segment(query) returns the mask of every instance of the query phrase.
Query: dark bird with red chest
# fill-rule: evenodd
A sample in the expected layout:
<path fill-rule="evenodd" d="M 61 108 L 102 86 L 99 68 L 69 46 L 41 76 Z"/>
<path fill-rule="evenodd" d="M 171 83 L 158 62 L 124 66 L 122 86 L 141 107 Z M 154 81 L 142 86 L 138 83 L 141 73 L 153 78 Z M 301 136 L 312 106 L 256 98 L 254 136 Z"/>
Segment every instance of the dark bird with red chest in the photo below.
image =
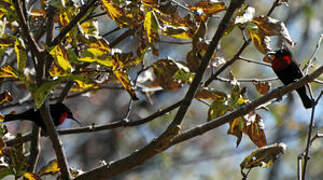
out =
<path fill-rule="evenodd" d="M 271 61 L 272 68 L 280 80 L 286 85 L 290 84 L 303 77 L 303 73 L 302 72 L 296 63 L 291 53 L 288 49 L 280 49 L 273 53 L 268 54 L 273 56 L 273 57 Z M 306 89 L 304 85 L 296 90 L 300 97 L 302 101 L 305 108 L 310 108 L 314 106 L 314 101 L 309 98 L 306 93 Z"/>
<path fill-rule="evenodd" d="M 34 122 L 44 130 L 46 131 L 46 127 L 42 118 L 39 110 L 30 109 L 26 111 L 21 113 L 15 114 L 9 114 L 5 115 L 3 123 L 4 122 L 8 122 L 18 120 L 28 120 Z M 55 127 L 60 125 L 68 118 L 73 120 L 80 124 L 78 120 L 74 118 L 72 113 L 70 109 L 65 105 L 62 103 L 55 103 L 57 104 L 52 104 L 49 106 L 50 110 L 50 113 L 53 119 Z"/>

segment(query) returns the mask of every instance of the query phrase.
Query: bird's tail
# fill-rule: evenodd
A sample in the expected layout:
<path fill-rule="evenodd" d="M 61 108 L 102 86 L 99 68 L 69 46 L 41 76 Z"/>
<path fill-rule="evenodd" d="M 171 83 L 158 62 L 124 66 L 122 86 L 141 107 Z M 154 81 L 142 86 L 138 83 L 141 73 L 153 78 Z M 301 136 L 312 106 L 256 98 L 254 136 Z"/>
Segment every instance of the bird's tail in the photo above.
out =
<path fill-rule="evenodd" d="M 306 109 L 311 108 L 315 105 L 315 102 L 307 96 L 305 87 L 300 87 L 302 88 L 297 89 L 297 91 L 299 95 L 300 96 L 304 106 Z"/>

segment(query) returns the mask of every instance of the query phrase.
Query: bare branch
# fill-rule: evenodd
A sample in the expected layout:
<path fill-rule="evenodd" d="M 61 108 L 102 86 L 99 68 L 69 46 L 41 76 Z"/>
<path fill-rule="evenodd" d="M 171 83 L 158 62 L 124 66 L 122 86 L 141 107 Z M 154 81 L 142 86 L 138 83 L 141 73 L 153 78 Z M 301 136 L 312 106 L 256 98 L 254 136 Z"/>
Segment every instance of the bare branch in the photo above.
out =
<path fill-rule="evenodd" d="M 62 173 L 62 178 L 63 180 L 67 180 L 71 179 L 71 175 L 70 174 L 67 160 L 62 146 L 62 142 L 59 140 L 58 135 L 53 122 L 54 122 L 50 114 L 48 103 L 48 101 L 46 101 L 39 110 L 40 110 L 41 115 L 44 122 L 46 126 L 46 133 L 48 134 L 51 141 L 53 145 L 56 155 L 60 169 L 61 175 Z"/>
<path fill-rule="evenodd" d="M 307 83 L 312 81 L 317 77 L 323 73 L 323 66 L 320 66 L 319 68 L 309 75 L 307 75 L 296 82 L 288 85 L 287 86 L 279 87 L 273 90 L 269 93 L 255 100 L 251 103 L 247 105 L 243 106 L 236 110 L 226 115 L 220 117 L 210 122 L 205 123 L 200 125 L 197 127 L 190 129 L 175 137 L 173 141 L 172 140 L 172 145 L 179 143 L 191 138 L 202 134 L 208 131 L 223 125 L 238 117 L 246 114 L 252 111 L 259 106 L 271 100 L 276 98 L 280 98 L 281 96 L 294 90 L 302 86 Z"/>

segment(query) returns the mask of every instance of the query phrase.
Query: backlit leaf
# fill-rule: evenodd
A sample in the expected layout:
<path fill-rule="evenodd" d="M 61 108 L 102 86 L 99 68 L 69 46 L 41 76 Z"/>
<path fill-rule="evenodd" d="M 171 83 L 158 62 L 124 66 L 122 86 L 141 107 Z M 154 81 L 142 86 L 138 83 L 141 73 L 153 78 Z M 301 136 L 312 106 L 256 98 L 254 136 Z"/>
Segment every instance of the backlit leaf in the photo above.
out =
<path fill-rule="evenodd" d="M 241 170 L 246 169 L 248 169 L 256 167 L 262 167 L 266 168 L 270 167 L 279 156 L 286 151 L 286 147 L 288 147 L 283 143 L 276 143 L 274 144 L 262 147 L 253 152 L 244 159 L 240 164 Z"/>
<path fill-rule="evenodd" d="M 206 120 L 210 121 L 216 119 L 216 118 L 221 116 L 227 113 L 227 112 L 232 110 L 232 108 L 230 106 L 226 105 L 226 103 L 225 99 L 221 99 L 223 100 L 214 100 L 209 108 L 208 115 L 208 119 Z"/>
<path fill-rule="evenodd" d="M 41 176 L 49 174 L 54 175 L 58 173 L 59 173 L 60 169 L 58 165 L 58 164 L 57 160 L 53 160 L 49 162 L 46 166 L 42 167 L 40 171 L 38 172 L 39 176 Z"/>
<path fill-rule="evenodd" d="M 186 66 L 173 60 L 167 59 L 161 59 L 157 61 L 152 65 L 155 76 L 156 76 L 155 83 L 159 84 L 162 88 L 170 90 L 176 90 L 180 88 L 184 83 L 189 83 L 193 80 L 193 75 Z"/>
<path fill-rule="evenodd" d="M 17 38 L 17 40 L 16 40 L 14 48 L 17 56 L 17 67 L 20 72 L 23 72 L 25 70 L 27 59 L 27 53 L 25 45 L 23 41 L 21 40 L 23 39 Z"/>
<path fill-rule="evenodd" d="M 128 74 L 124 72 L 119 71 L 117 70 L 118 71 L 113 71 L 114 74 L 121 83 L 123 86 L 128 92 L 131 96 L 133 100 L 138 100 L 138 98 L 137 98 L 135 90 L 132 88 L 131 83 L 128 77 Z"/>
<path fill-rule="evenodd" d="M 114 66 L 114 62 L 112 58 L 112 56 L 108 55 L 107 52 L 101 50 L 96 48 L 87 48 L 82 54 L 80 58 L 77 59 L 80 61 L 92 63 L 95 63 L 107 66 L 108 67 L 112 67 Z"/>
<path fill-rule="evenodd" d="M 197 2 L 194 6 L 189 6 L 188 8 L 193 11 L 197 11 L 200 14 L 204 14 L 208 16 L 210 16 L 217 13 L 225 10 L 226 8 L 224 2 L 215 2 L 203 1 L 199 1 L 201 2 Z"/>
<path fill-rule="evenodd" d="M 141 0 L 142 4 L 146 5 L 147 6 L 154 7 L 152 8 L 157 8 L 158 2 L 158 0 Z"/>
<path fill-rule="evenodd" d="M 149 44 L 150 43 L 151 43 L 156 39 L 158 39 L 158 25 L 157 20 L 153 12 L 154 11 L 152 11 L 148 12 L 145 16 L 144 25 L 144 29 L 145 29 Z"/>
<path fill-rule="evenodd" d="M 42 83 L 41 86 L 34 89 L 33 88 L 32 94 L 35 104 L 35 108 L 38 109 L 39 109 L 46 99 L 48 95 L 51 91 L 53 89 L 57 86 L 56 85 L 60 83 L 60 81 L 47 81 L 49 82 Z"/>
<path fill-rule="evenodd" d="M 6 65 L 6 66 L 1 67 L 0 72 L 0 78 L 18 78 L 18 72 L 15 72 L 17 71 L 13 69 L 10 65 Z"/>
<path fill-rule="evenodd" d="M 98 38 L 99 36 L 98 21 L 94 20 L 89 20 L 84 22 L 80 25 L 81 27 L 81 31 L 85 36 L 86 38 L 90 36 L 92 36 Z"/>
<path fill-rule="evenodd" d="M 207 87 L 203 87 L 205 88 L 199 88 L 195 95 L 195 98 L 200 99 L 204 99 L 221 100 L 226 99 L 227 97 L 226 93 L 220 91 L 214 90 L 216 89 L 211 89 Z"/>
<path fill-rule="evenodd" d="M 271 50 L 270 45 L 270 41 L 269 37 L 265 36 L 265 35 L 262 30 L 260 30 L 257 26 L 253 25 L 249 25 L 251 26 L 247 26 L 247 29 L 250 37 L 252 41 L 255 46 L 261 53 L 265 54 L 269 51 Z"/>
<path fill-rule="evenodd" d="M 28 173 L 24 173 L 24 178 L 28 180 L 40 180 L 42 179 L 35 174 L 27 172 Z"/>
<path fill-rule="evenodd" d="M 6 90 L 4 92 L 0 94 L 0 104 L 4 104 L 3 103 L 12 101 L 13 99 L 10 92 Z"/>
<path fill-rule="evenodd" d="M 240 144 L 242 137 L 242 132 L 244 131 L 242 131 L 245 125 L 245 122 L 243 118 L 241 117 L 237 117 L 239 118 L 235 118 L 232 122 L 231 120 L 229 124 L 229 128 L 227 132 L 227 133 L 237 137 L 236 146 L 238 147 L 239 143 Z"/>
<path fill-rule="evenodd" d="M 56 64 L 60 66 L 64 71 L 71 72 L 71 65 L 68 58 L 68 54 L 64 47 L 60 46 L 62 45 L 58 45 L 54 47 L 50 52 L 50 53 L 53 57 Z"/>
<path fill-rule="evenodd" d="M 253 21 L 264 33 L 264 35 L 269 36 L 279 36 L 286 40 L 291 46 L 294 46 L 295 44 L 291 38 L 287 29 L 284 23 L 276 19 L 266 16 L 259 16 L 255 18 L 254 17 Z"/>
<path fill-rule="evenodd" d="M 163 29 L 162 34 L 167 36 L 171 36 L 176 38 L 183 39 L 191 40 L 193 35 L 191 34 L 193 33 L 190 33 L 188 28 L 184 27 L 167 26 L 164 28 Z"/>
<path fill-rule="evenodd" d="M 246 115 L 245 114 L 244 118 L 246 121 L 246 123 L 242 130 L 243 132 L 243 133 L 247 134 L 254 144 L 255 144 L 259 147 L 263 147 L 263 146 L 267 145 L 266 137 L 264 131 L 264 124 L 262 119 L 259 114 L 254 113 L 250 113 Z"/>

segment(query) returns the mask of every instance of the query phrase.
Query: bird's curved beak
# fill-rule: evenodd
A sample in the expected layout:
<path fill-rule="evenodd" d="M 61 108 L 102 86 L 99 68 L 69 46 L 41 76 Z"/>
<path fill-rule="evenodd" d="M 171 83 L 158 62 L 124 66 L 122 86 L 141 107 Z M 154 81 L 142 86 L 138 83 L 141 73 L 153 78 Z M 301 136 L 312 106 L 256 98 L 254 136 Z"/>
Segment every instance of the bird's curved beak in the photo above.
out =
<path fill-rule="evenodd" d="M 79 126 L 83 126 L 83 125 L 79 120 L 72 116 L 70 117 L 69 118 L 76 122 Z"/>

